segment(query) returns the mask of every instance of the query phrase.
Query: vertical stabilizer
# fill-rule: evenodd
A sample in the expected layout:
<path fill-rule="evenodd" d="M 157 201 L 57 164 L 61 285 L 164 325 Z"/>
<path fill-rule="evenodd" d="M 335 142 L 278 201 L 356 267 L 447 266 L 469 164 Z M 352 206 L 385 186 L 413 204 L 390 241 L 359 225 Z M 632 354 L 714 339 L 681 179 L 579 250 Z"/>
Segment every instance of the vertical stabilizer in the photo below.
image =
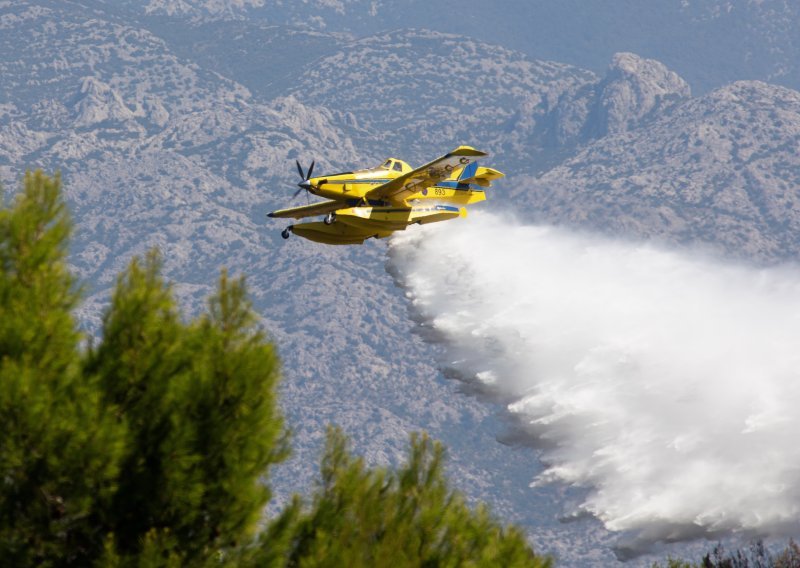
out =
<path fill-rule="evenodd" d="M 478 165 L 477 161 L 473 161 L 463 168 L 458 178 L 459 181 L 468 179 L 474 177 L 477 170 Z"/>

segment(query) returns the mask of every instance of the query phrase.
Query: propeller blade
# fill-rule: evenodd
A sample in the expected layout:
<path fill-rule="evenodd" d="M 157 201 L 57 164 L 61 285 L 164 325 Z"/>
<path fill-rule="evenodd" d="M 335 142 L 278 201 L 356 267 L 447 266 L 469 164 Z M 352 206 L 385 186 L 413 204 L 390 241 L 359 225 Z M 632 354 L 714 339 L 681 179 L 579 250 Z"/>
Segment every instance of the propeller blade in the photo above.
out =
<path fill-rule="evenodd" d="M 307 193 L 307 200 L 308 198 L 308 193 L 311 188 L 311 184 L 308 180 L 310 179 L 315 165 L 315 161 L 312 161 L 307 173 L 304 174 L 302 167 L 300 164 L 299 160 L 296 159 L 296 164 L 297 170 L 301 177 L 303 181 L 298 183 L 299 189 L 293 194 L 292 199 L 296 198 L 301 191 L 305 189 Z"/>

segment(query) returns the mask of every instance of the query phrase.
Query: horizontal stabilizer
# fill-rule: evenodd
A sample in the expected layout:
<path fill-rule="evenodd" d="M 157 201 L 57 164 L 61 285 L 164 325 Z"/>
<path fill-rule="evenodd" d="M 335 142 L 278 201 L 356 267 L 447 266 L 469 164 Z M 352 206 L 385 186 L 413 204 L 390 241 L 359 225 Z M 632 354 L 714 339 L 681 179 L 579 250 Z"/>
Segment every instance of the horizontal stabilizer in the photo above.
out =
<path fill-rule="evenodd" d="M 475 164 L 474 163 L 464 168 L 464 169 L 458 179 L 459 183 L 472 184 L 476 184 L 482 187 L 486 187 L 490 186 L 492 181 L 504 177 L 503 173 L 495 169 L 484 167 L 477 167 L 470 177 L 465 177 L 465 174 L 469 175 L 468 169 Z"/>

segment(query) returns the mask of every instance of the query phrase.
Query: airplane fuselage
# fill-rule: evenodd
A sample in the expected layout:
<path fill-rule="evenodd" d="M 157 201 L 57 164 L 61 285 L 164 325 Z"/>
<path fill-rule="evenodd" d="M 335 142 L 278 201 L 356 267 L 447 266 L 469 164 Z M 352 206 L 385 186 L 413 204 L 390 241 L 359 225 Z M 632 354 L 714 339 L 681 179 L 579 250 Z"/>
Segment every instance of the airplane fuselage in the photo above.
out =
<path fill-rule="evenodd" d="M 309 193 L 325 198 L 335 200 L 358 201 L 364 198 L 369 191 L 412 170 L 409 165 L 399 159 L 389 159 L 380 167 L 317 177 L 307 180 Z M 410 205 L 415 202 L 429 200 L 456 205 L 467 205 L 485 200 L 485 191 L 476 184 L 466 184 L 451 179 L 421 190 L 399 203 L 387 201 L 371 203 L 373 205 Z"/>

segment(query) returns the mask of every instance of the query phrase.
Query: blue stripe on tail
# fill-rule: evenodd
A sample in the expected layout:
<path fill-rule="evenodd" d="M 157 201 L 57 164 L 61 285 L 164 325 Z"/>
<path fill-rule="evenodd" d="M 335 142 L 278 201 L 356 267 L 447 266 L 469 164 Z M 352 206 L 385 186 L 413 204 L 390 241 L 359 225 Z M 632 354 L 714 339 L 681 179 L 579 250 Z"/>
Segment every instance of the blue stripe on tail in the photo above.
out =
<path fill-rule="evenodd" d="M 460 175 L 459 176 L 458 180 L 463 180 L 468 179 L 474 176 L 476 172 L 478 165 L 477 161 L 474 161 L 464 167 Z"/>

